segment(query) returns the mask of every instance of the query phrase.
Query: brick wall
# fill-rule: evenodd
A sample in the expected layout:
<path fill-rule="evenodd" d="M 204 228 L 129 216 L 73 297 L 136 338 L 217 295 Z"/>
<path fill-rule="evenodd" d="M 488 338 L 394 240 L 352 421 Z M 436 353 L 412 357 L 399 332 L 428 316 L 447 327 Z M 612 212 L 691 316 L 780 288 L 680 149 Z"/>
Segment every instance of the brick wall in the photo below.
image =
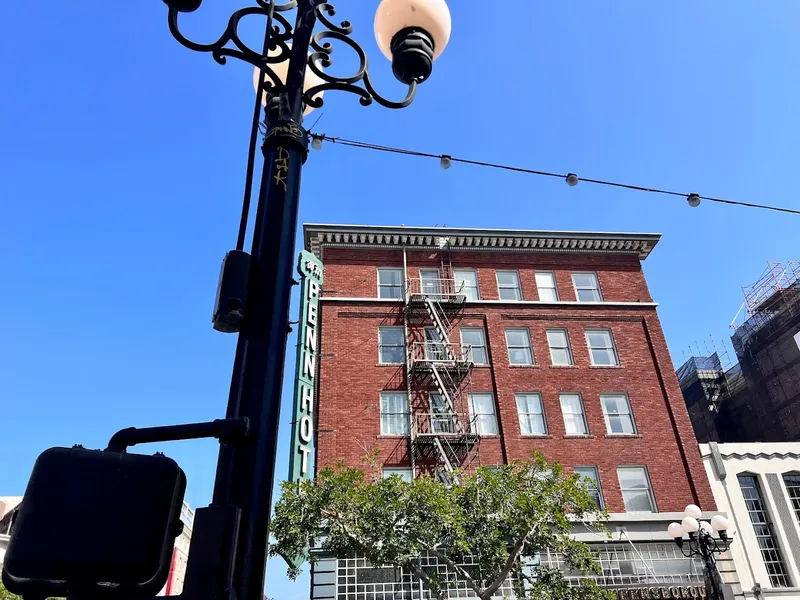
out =
<path fill-rule="evenodd" d="M 457 322 L 450 341 L 457 342 L 459 326 L 483 327 L 491 366 L 473 368 L 470 390 L 494 393 L 500 436 L 482 437 L 479 446 L 480 464 L 493 465 L 528 456 L 534 449 L 566 465 L 597 465 L 607 508 L 613 512 L 625 511 L 615 469 L 622 465 L 646 465 L 659 511 L 680 511 L 692 501 L 709 511 L 715 506 L 702 466 L 693 432 L 654 306 L 622 307 L 469 302 Z M 404 365 L 380 366 L 378 356 L 378 327 L 403 324 L 401 302 L 322 301 L 318 424 L 316 452 L 318 468 L 342 460 L 348 465 L 359 466 L 366 449 L 379 448 L 385 466 L 408 466 L 409 446 L 407 438 L 380 436 L 380 391 L 406 389 Z M 536 300 L 535 270 L 555 271 L 561 300 L 575 300 L 570 271 L 596 271 L 604 299 L 609 302 L 651 302 L 639 260 L 633 255 L 471 251 L 451 253 L 453 266 L 476 269 L 482 300 L 498 300 L 495 269 L 518 269 L 524 300 Z M 325 297 L 373 298 L 377 297 L 376 267 L 403 267 L 402 251 L 324 248 Z M 629 395 L 638 435 L 624 438 L 607 436 L 599 394 L 623 391 Z M 521 435 L 514 392 L 541 392 L 548 428 L 547 436 L 533 437 Z M 591 367 L 584 332 L 585 328 L 611 328 L 621 363 L 617 368 Z M 581 392 L 590 434 L 580 439 L 566 437 L 559 401 L 560 392 Z M 504 328 L 528 328 L 537 364 L 530 367 L 509 366 Z M 551 327 L 567 329 L 575 362 L 573 367 L 552 367 L 545 330 Z M 438 253 L 408 252 L 409 277 L 417 277 L 420 267 L 438 267 Z M 412 393 L 411 404 L 425 409 L 427 392 Z M 418 330 L 411 329 L 411 337 L 422 336 Z M 456 406 L 456 412 L 467 412 L 466 406 Z"/>

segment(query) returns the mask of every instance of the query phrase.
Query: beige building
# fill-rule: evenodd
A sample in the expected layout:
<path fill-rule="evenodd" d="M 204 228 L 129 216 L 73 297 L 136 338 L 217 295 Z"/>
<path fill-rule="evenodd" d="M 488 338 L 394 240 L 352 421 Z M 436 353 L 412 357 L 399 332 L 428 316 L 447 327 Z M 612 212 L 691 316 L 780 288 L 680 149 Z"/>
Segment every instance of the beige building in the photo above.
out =
<path fill-rule="evenodd" d="M 733 543 L 730 550 L 745 598 L 777 598 L 788 600 L 800 600 L 800 443 L 729 443 L 719 444 L 713 442 L 700 445 L 700 450 L 718 509 L 728 514 Z"/>

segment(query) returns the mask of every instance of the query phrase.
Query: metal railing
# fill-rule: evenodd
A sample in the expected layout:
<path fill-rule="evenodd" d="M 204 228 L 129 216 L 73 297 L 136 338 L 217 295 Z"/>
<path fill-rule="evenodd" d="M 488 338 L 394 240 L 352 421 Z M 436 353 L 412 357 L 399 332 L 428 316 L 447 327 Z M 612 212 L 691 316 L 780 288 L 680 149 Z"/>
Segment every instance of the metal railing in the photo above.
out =
<path fill-rule="evenodd" d="M 410 366 L 419 361 L 445 366 L 456 363 L 472 363 L 474 362 L 472 345 L 467 345 L 430 341 L 424 342 L 412 342 L 410 346 L 409 359 Z"/>
<path fill-rule="evenodd" d="M 433 436 L 450 435 L 473 434 L 477 433 L 477 422 L 476 417 L 466 413 L 460 413 L 442 412 L 434 411 L 436 412 L 416 413 L 413 416 L 413 425 L 417 436 Z"/>
<path fill-rule="evenodd" d="M 458 282 L 454 279 L 434 278 L 409 278 L 407 285 L 407 289 L 409 297 L 428 297 L 434 300 L 441 301 L 459 299 L 465 298 L 465 282 Z"/>

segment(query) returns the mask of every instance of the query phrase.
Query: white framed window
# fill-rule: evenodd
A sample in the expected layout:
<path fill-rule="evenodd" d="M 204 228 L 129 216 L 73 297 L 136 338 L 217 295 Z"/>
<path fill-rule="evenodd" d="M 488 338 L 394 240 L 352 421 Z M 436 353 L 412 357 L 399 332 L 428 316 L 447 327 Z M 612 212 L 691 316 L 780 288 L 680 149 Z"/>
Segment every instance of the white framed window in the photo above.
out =
<path fill-rule="evenodd" d="M 389 468 L 387 467 L 382 469 L 382 478 L 385 479 L 389 478 L 393 476 L 398 476 L 404 481 L 408 482 L 412 482 L 412 468 L 405 468 L 395 467 Z"/>
<path fill-rule="evenodd" d="M 404 297 L 403 288 L 403 269 L 399 268 L 378 268 L 378 298 L 401 299 Z"/>
<path fill-rule="evenodd" d="M 520 429 L 522 435 L 547 435 L 547 430 L 546 421 L 543 408 L 541 396 L 539 393 L 515 393 Z"/>
<path fill-rule="evenodd" d="M 627 394 L 601 394 L 600 398 L 605 420 L 607 431 L 610 434 L 636 434 L 636 428 Z"/>
<path fill-rule="evenodd" d="M 537 271 L 535 274 L 535 278 L 539 299 L 541 301 L 558 301 L 559 299 L 554 271 Z"/>
<path fill-rule="evenodd" d="M 602 298 L 596 273 L 590 272 L 585 272 L 581 273 L 575 272 L 572 275 L 572 279 L 575 290 L 576 296 L 578 302 L 601 302 Z"/>
<path fill-rule="evenodd" d="M 656 510 L 654 498 L 646 467 L 642 466 L 628 466 L 626 467 L 618 467 L 617 472 L 626 512 L 655 512 Z"/>
<path fill-rule="evenodd" d="M 425 356 L 427 360 L 436 361 L 446 361 L 448 358 L 447 351 L 447 347 L 438 332 L 434 327 L 425 327 L 424 331 L 425 343 Z"/>
<path fill-rule="evenodd" d="M 475 419 L 476 431 L 479 435 L 498 435 L 498 426 L 496 418 L 494 398 L 492 393 L 488 392 L 486 393 L 472 393 L 468 394 L 468 402 L 470 414 Z"/>
<path fill-rule="evenodd" d="M 595 466 L 574 466 L 574 472 L 579 476 L 591 495 L 599 511 L 604 509 L 604 504 L 597 467 Z"/>
<path fill-rule="evenodd" d="M 546 329 L 547 336 L 550 352 L 552 365 L 559 366 L 568 366 L 574 364 L 568 336 L 567 330 L 562 327 L 557 329 Z"/>
<path fill-rule="evenodd" d="M 404 392 L 381 392 L 380 397 L 381 435 L 408 435 L 409 431 L 409 406 L 407 394 Z"/>
<path fill-rule="evenodd" d="M 534 365 L 533 352 L 530 339 L 529 330 L 526 328 L 506 328 L 505 333 L 510 365 Z"/>
<path fill-rule="evenodd" d="M 518 271 L 512 270 L 498 270 L 496 273 L 498 288 L 498 295 L 501 300 L 511 300 L 518 301 L 522 300 L 522 296 Z"/>
<path fill-rule="evenodd" d="M 615 346 L 612 334 L 610 329 L 587 329 L 585 332 L 587 344 L 589 351 L 592 366 L 619 366 L 619 361 L 618 354 Z"/>
<path fill-rule="evenodd" d="M 422 295 L 423 294 L 437 300 L 441 300 L 441 294 L 442 292 L 440 270 L 436 269 L 420 269 L 420 283 Z"/>
<path fill-rule="evenodd" d="M 461 342 L 462 346 L 471 346 L 472 359 L 475 364 L 488 365 L 488 357 L 486 345 L 484 328 L 479 327 L 460 327 Z"/>
<path fill-rule="evenodd" d="M 434 433 L 447 433 L 452 434 L 457 433 L 457 429 L 456 416 L 450 408 L 443 395 L 436 393 L 431 393 L 429 396 L 430 409 L 431 429 Z"/>
<path fill-rule="evenodd" d="M 405 360 L 405 354 L 404 331 L 403 327 L 391 326 L 379 327 L 379 362 L 382 364 L 402 364 Z"/>
<path fill-rule="evenodd" d="M 464 294 L 467 300 L 480 300 L 477 274 L 474 269 L 454 269 L 453 274 L 455 286 L 455 292 Z"/>
<path fill-rule="evenodd" d="M 566 432 L 567 435 L 588 435 L 588 428 L 585 416 L 581 395 L 576 393 L 562 393 L 559 398 Z"/>

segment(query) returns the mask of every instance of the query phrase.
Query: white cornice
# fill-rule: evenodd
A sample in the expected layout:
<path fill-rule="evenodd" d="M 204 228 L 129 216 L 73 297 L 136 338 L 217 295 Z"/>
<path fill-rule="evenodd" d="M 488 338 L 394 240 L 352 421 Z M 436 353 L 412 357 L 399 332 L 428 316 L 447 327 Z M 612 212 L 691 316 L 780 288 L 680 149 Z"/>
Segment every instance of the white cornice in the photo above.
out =
<path fill-rule="evenodd" d="M 398 249 L 402 248 L 432 250 L 448 247 L 452 251 L 470 251 L 481 250 L 515 252 L 563 252 L 633 254 L 642 260 L 647 257 L 660 238 L 660 234 L 646 233 L 583 232 L 491 229 L 467 229 L 311 224 L 303 224 L 305 248 L 319 255 L 322 247 L 341 247 Z"/>

